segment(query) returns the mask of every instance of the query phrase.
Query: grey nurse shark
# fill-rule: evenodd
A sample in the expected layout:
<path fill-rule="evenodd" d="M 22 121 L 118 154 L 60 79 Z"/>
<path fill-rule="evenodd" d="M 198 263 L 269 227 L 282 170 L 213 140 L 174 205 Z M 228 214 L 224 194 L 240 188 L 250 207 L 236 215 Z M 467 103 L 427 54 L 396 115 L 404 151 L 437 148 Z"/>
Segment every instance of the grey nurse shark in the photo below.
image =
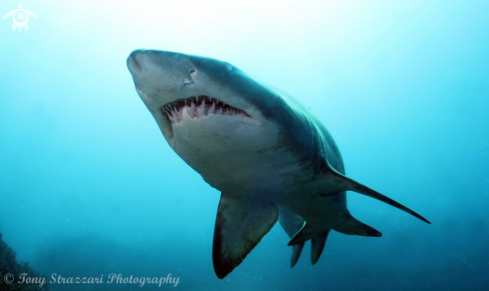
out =
<path fill-rule="evenodd" d="M 214 59 L 172 52 L 153 50 L 136 50 L 131 53 L 127 60 L 127 65 L 134 81 L 137 92 L 155 119 L 164 137 L 173 150 L 210 185 L 221 192 L 214 232 L 213 249 L 213 260 L 216 276 L 223 278 L 242 262 L 247 255 L 269 231 L 278 220 L 291 239 L 288 245 L 293 246 L 291 267 L 297 262 L 305 242 L 311 240 L 311 257 L 313 265 L 319 258 L 331 229 L 345 234 L 380 237 L 380 232 L 352 217 L 346 206 L 346 191 L 353 191 L 377 199 L 404 211 L 428 223 L 422 216 L 397 202 L 369 188 L 346 177 L 343 163 L 339 150 L 329 132 L 312 112 L 288 95 L 259 83 L 231 64 Z"/>

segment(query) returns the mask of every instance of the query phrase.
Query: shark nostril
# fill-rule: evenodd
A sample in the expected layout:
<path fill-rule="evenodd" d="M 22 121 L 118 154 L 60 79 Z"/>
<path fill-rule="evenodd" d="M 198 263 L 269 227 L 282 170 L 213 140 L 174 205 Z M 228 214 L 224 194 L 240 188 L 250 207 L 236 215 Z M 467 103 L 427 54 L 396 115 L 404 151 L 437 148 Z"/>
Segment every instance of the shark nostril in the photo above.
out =
<path fill-rule="evenodd" d="M 131 64 L 133 69 L 141 70 L 141 65 L 135 55 L 131 54 L 128 60 L 128 65 Z"/>
<path fill-rule="evenodd" d="M 195 69 L 193 69 L 188 72 L 191 74 L 195 73 Z"/>

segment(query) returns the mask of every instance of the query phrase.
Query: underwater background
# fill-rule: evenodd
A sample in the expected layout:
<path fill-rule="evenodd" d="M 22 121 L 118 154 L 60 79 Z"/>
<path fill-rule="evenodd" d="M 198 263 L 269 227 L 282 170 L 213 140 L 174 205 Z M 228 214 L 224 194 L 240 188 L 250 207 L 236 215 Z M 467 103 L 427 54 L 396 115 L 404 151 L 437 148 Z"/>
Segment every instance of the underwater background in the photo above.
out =
<path fill-rule="evenodd" d="M 0 19 L 0 232 L 4 241 L 17 252 L 17 257 L 48 278 L 53 275 L 107 277 L 112 273 L 138 277 L 179 277 L 179 285 L 91 284 L 51 284 L 51 290 L 159 290 L 164 289 L 197 290 L 487 290 L 489 281 L 489 1 L 208 1 L 22 1 L 24 8 L 35 13 L 38 18 L 29 17 L 29 31 L 12 31 L 12 17 Z M 308 242 L 297 265 L 291 270 L 289 239 L 278 223 L 236 269 L 222 281 L 217 278 L 212 267 L 212 237 L 220 193 L 208 185 L 173 152 L 138 95 L 124 61 L 132 50 L 140 48 L 160 49 L 217 58 L 235 65 L 257 80 L 283 90 L 313 110 L 332 134 L 342 153 L 348 176 L 406 205 L 433 222 L 430 226 L 399 210 L 365 196 L 348 192 L 348 207 L 353 216 L 384 233 L 381 238 L 350 236 L 331 231 L 320 261 L 312 267 Z M 18 8 L 18 1 L 0 1 L 0 16 Z M 8 288 L 0 277 L 0 289 Z"/>

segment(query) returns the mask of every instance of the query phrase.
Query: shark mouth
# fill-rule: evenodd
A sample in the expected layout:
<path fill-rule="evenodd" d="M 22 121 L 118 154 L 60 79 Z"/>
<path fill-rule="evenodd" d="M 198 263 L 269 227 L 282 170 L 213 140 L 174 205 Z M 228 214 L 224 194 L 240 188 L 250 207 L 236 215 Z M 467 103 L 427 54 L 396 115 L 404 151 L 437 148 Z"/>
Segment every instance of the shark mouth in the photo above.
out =
<path fill-rule="evenodd" d="M 199 118 L 213 114 L 230 115 L 242 115 L 247 117 L 251 117 L 244 111 L 231 106 L 219 100 L 205 96 L 198 96 L 196 97 L 190 97 L 185 99 L 181 99 L 167 104 L 161 107 L 161 111 L 169 123 L 172 124 L 183 122 L 183 119 L 182 115 L 185 109 L 191 118 Z"/>

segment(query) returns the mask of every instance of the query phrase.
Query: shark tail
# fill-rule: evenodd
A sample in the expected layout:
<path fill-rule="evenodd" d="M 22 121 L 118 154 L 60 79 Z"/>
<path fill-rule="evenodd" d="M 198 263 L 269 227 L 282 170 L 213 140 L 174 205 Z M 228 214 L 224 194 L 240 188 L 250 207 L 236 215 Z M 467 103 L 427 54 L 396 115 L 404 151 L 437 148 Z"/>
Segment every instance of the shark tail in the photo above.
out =
<path fill-rule="evenodd" d="M 278 208 L 275 204 L 250 202 L 237 197 L 221 194 L 221 198 L 218 209 L 214 233 L 213 248 L 213 259 L 214 269 L 217 277 L 221 279 L 228 275 L 233 269 L 239 265 L 248 254 L 272 228 L 278 219 Z"/>
<path fill-rule="evenodd" d="M 353 191 L 376 199 L 404 211 L 429 224 L 431 224 L 427 219 L 403 205 L 347 177 L 337 171 L 328 164 L 318 180 L 318 185 L 329 192 L 319 194 L 324 197 L 335 195 L 344 191 Z M 347 234 L 376 237 L 380 237 L 382 234 L 373 228 L 353 218 L 348 212 L 340 218 L 338 222 L 334 225 L 333 229 L 339 232 Z M 288 245 L 290 246 L 302 243 L 319 235 L 323 232 L 330 230 L 319 228 L 306 222 L 303 226 L 292 238 Z"/>
<path fill-rule="evenodd" d="M 335 170 L 332 166 L 328 164 L 320 179 L 322 179 L 327 186 L 330 191 L 325 194 L 320 195 L 325 196 L 333 195 L 339 192 L 344 191 L 353 191 L 365 195 L 383 202 L 399 209 L 429 224 L 431 224 L 428 220 L 419 214 L 405 206 L 392 199 L 369 188 L 347 177 Z"/>

